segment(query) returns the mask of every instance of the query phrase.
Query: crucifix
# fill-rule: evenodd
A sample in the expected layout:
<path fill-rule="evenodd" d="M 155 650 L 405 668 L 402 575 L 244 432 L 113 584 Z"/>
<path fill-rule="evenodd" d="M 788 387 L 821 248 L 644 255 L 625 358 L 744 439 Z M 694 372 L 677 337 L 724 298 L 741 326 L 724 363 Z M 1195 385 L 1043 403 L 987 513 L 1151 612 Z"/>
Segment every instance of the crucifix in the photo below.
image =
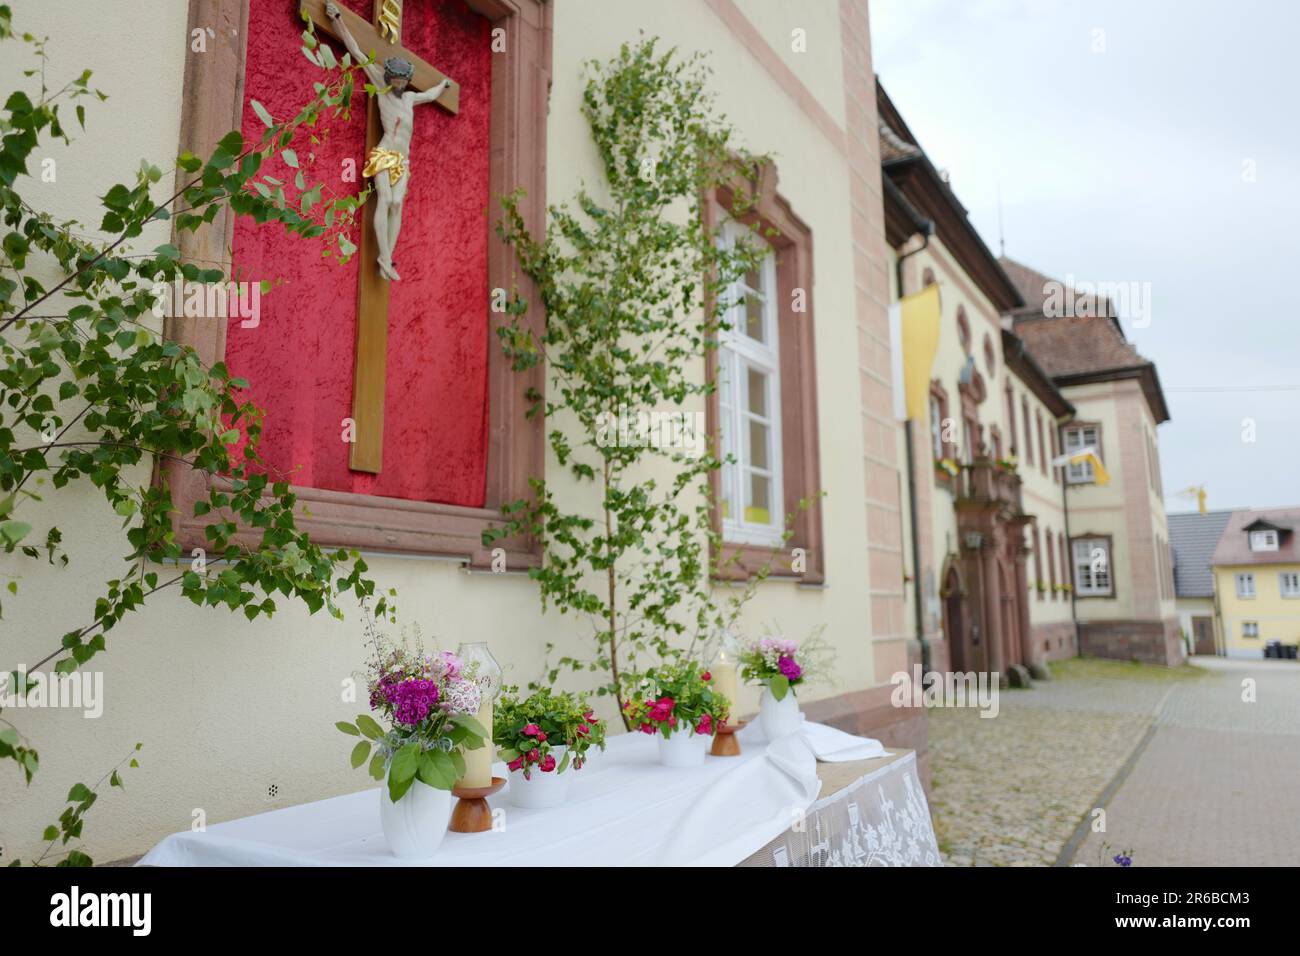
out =
<path fill-rule="evenodd" d="M 330 0 L 300 0 L 300 11 L 325 33 L 341 41 L 355 60 L 361 63 L 377 93 L 367 99 L 366 164 L 362 175 L 374 179 L 376 201 L 366 203 L 360 237 L 357 330 L 352 413 L 354 434 L 349 463 L 352 470 L 378 474 L 382 466 L 388 318 L 389 282 L 399 281 L 392 255 L 401 224 L 402 207 L 411 174 L 410 153 L 414 106 L 434 101 L 453 115 L 459 111 L 459 85 L 400 45 L 402 0 L 374 0 L 373 24 Z"/>

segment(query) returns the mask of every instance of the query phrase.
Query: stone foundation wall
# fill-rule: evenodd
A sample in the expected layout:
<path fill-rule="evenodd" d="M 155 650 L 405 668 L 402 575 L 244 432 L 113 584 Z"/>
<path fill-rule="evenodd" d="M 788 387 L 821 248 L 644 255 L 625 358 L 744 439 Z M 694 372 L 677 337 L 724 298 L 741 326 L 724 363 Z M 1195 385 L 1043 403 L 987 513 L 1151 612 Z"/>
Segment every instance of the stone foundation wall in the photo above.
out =
<path fill-rule="evenodd" d="M 1178 633 L 1178 623 L 1176 617 L 1165 620 L 1132 620 L 1079 622 L 1079 640 L 1081 653 L 1088 656 L 1125 660 L 1136 660 L 1168 666 L 1177 666 L 1185 661 L 1185 647 Z"/>
<path fill-rule="evenodd" d="M 1059 660 L 1073 657 L 1078 654 L 1078 635 L 1073 621 L 1060 621 L 1033 625 L 1031 629 L 1031 637 L 1034 647 L 1036 660 Z"/>

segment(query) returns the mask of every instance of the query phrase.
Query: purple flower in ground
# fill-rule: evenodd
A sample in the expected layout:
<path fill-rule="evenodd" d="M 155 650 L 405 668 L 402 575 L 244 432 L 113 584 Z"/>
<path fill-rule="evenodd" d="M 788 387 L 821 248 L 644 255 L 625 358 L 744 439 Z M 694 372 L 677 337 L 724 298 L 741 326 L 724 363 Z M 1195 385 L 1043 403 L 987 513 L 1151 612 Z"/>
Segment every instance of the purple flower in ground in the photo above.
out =
<path fill-rule="evenodd" d="M 395 705 L 394 718 L 396 722 L 413 726 L 418 724 L 426 718 L 431 707 L 437 703 L 439 694 L 436 683 L 431 680 L 413 678 L 402 682 L 397 686 L 394 696 Z"/>
<path fill-rule="evenodd" d="M 786 656 L 781 656 L 778 662 L 778 667 L 782 675 L 791 681 L 797 680 L 801 677 L 802 671 L 801 667 L 790 657 Z"/>
<path fill-rule="evenodd" d="M 1131 857 L 1125 854 L 1118 854 L 1113 857 L 1115 863 L 1122 867 L 1126 867 L 1131 866 L 1132 862 Z"/>

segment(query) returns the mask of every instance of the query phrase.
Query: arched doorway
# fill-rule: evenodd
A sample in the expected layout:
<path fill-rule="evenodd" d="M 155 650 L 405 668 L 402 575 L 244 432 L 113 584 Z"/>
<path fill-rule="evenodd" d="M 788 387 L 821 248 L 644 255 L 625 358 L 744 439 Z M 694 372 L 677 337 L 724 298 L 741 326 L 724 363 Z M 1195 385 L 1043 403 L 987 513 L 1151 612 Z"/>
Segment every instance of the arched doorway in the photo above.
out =
<path fill-rule="evenodd" d="M 967 629 L 965 625 L 962 590 L 960 577 L 956 568 L 950 565 L 944 581 L 944 635 L 949 649 L 949 671 L 964 672 L 971 670 L 971 649 L 967 647 Z"/>

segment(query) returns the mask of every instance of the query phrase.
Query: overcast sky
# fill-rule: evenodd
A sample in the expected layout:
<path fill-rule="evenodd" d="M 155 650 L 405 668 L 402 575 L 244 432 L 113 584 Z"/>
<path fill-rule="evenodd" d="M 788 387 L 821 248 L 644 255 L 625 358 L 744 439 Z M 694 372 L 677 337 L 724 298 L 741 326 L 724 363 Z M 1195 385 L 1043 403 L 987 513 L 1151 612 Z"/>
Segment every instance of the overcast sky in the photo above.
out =
<path fill-rule="evenodd" d="M 1283 292 L 1300 278 L 1300 2 L 1280 0 L 870 0 L 875 69 L 919 141 L 950 180 L 987 244 L 998 251 L 1000 190 L 1006 254 L 1056 278 L 1150 283 L 1150 322 L 1145 328 L 1125 317 L 1125 332 L 1143 355 L 1156 362 L 1173 420 L 1159 428 L 1167 511 L 1190 511 L 1196 500 L 1175 493 L 1204 482 L 1210 508 L 1300 505 L 1300 313 Z"/>

